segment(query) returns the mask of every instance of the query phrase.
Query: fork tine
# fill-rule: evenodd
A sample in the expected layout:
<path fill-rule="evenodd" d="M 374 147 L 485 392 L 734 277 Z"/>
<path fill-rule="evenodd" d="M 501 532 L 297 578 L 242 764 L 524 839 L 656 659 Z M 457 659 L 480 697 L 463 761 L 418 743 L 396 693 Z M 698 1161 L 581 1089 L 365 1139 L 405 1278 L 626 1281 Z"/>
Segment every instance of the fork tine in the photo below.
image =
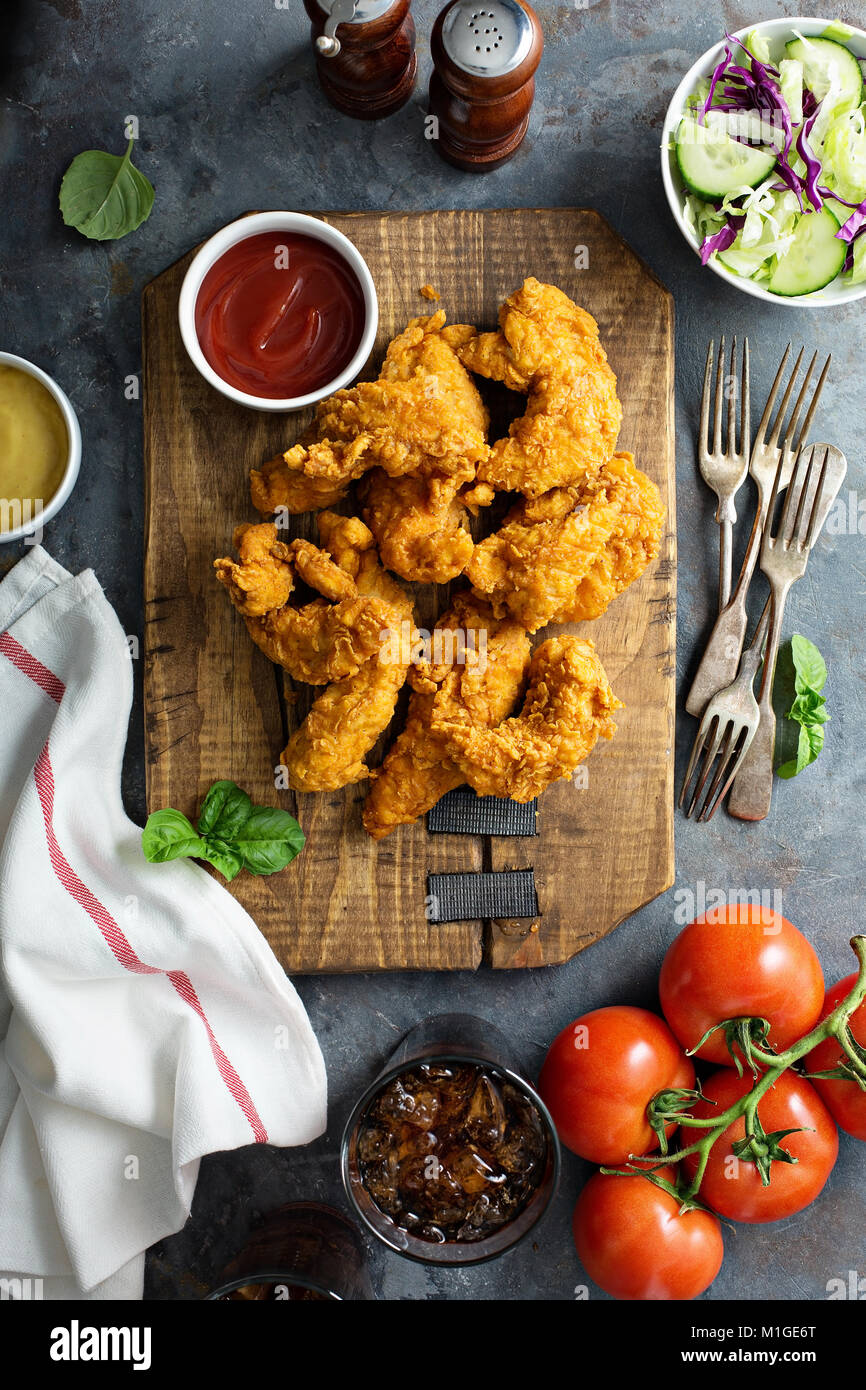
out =
<path fill-rule="evenodd" d="M 711 340 L 708 347 L 702 396 L 699 435 L 701 449 L 708 447 L 709 410 L 710 387 L 715 343 Z"/>
<path fill-rule="evenodd" d="M 812 422 L 828 373 L 831 362 L 831 356 L 829 353 L 815 388 L 811 403 L 798 438 L 796 447 L 800 448 L 806 442 Z"/>
<path fill-rule="evenodd" d="M 729 373 L 726 385 L 728 409 L 727 414 L 727 449 L 729 455 L 734 455 L 736 451 L 736 398 L 740 390 L 740 385 L 737 373 L 736 353 L 737 349 L 737 339 L 735 334 L 732 341 Z"/>
<path fill-rule="evenodd" d="M 688 767 L 682 785 L 678 805 L 682 808 L 698 757 L 707 742 L 707 737 L 715 718 L 707 720 L 706 713 L 701 721 L 694 741 Z M 691 809 L 686 813 L 691 815 Z"/>
<path fill-rule="evenodd" d="M 762 554 L 772 541 L 772 527 L 775 509 L 785 465 L 785 455 L 783 451 L 780 455 L 775 474 L 766 516 L 762 541 Z"/>
<path fill-rule="evenodd" d="M 778 390 L 791 350 L 791 346 L 789 342 L 781 361 L 774 382 L 758 427 L 757 442 L 765 444 L 765 433 L 775 401 Z"/>
<path fill-rule="evenodd" d="M 809 473 L 809 467 L 807 463 L 805 475 L 798 494 L 797 483 L 802 465 L 804 461 L 804 456 L 801 452 L 796 457 L 785 495 L 784 502 L 775 538 L 782 544 L 786 544 L 793 532 L 788 532 L 788 521 L 792 506 L 792 500 L 797 494 L 801 505 Z M 768 512 L 768 531 L 772 530 L 772 514 Z M 784 462 L 784 451 L 781 460 Z"/>
<path fill-rule="evenodd" d="M 718 752 L 727 723 L 723 726 L 718 715 L 714 715 L 710 723 L 710 728 L 715 724 L 715 733 L 707 741 L 705 754 L 693 795 L 686 811 L 687 818 L 691 817 L 700 798 Z"/>
<path fill-rule="evenodd" d="M 783 447 L 787 450 L 792 448 L 797 424 L 802 407 L 807 394 L 812 374 L 814 369 L 818 354 L 816 349 L 806 370 L 803 382 L 794 405 L 783 442 Z"/>
<path fill-rule="evenodd" d="M 724 396 L 724 375 L 726 342 L 725 335 L 721 336 L 720 345 L 717 365 L 713 428 L 713 453 L 719 455 L 722 451 L 722 404 Z"/>
<path fill-rule="evenodd" d="M 801 348 L 796 360 L 778 412 L 775 418 L 772 432 L 769 442 L 769 447 L 773 448 L 777 446 L 788 405 L 796 380 L 805 350 Z"/>
<path fill-rule="evenodd" d="M 801 534 L 798 530 L 797 536 L 798 544 L 809 550 L 813 543 L 819 512 L 819 505 L 824 486 L 829 458 L 829 450 L 825 447 L 820 474 L 814 496 L 807 535 L 804 543 L 801 539 Z"/>
<path fill-rule="evenodd" d="M 732 750 L 732 760 L 728 764 L 726 777 L 724 782 L 711 805 L 712 788 L 705 801 L 703 811 L 699 819 L 705 823 L 713 817 L 716 810 L 727 794 L 739 770 L 754 736 L 754 731 L 750 734 L 746 726 L 745 731 L 745 738 L 743 738 L 743 728 L 739 731 Z M 721 765 L 715 781 L 721 781 Z"/>
<path fill-rule="evenodd" d="M 796 513 L 789 534 L 786 529 L 785 544 L 790 546 L 801 533 L 802 523 L 807 500 L 809 496 L 812 482 L 816 472 L 815 463 L 815 455 L 812 451 L 800 491 Z M 814 501 L 810 511 L 810 516 L 814 511 Z M 798 464 L 803 456 L 802 451 L 798 458 Z M 824 460 L 826 461 L 827 455 L 825 451 Z M 792 490 L 791 484 L 788 491 Z M 817 492 L 814 499 L 817 500 Z"/>
<path fill-rule="evenodd" d="M 732 736 L 736 730 L 735 744 L 741 729 L 731 720 L 726 727 L 724 741 L 719 750 L 719 760 L 717 769 L 704 799 L 702 807 L 698 813 L 697 819 L 699 822 L 703 820 L 708 806 L 711 802 L 729 758 Z"/>
<path fill-rule="evenodd" d="M 751 448 L 751 414 L 750 391 L 750 358 L 749 341 L 747 337 L 743 340 L 741 385 L 740 450 L 745 459 L 750 456 Z"/>

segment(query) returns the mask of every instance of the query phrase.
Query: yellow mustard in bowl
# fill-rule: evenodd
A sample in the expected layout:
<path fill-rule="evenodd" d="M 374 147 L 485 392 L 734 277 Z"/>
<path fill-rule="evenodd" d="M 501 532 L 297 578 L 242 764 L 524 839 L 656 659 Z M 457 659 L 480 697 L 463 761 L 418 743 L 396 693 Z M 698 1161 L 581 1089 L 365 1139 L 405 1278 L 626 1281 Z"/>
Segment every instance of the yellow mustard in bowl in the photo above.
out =
<path fill-rule="evenodd" d="M 69 456 L 70 443 L 66 423 L 59 405 L 47 388 L 36 377 L 10 364 L 0 362 L 0 533 L 8 531 L 38 515 L 54 495 L 62 480 Z"/>

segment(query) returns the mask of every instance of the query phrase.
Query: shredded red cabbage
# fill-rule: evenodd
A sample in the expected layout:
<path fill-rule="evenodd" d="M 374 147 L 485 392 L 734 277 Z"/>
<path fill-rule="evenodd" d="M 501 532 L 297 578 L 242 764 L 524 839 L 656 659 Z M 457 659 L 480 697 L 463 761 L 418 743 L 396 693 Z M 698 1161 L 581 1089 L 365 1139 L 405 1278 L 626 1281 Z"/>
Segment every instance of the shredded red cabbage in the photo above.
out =
<path fill-rule="evenodd" d="M 823 201 L 818 185 L 818 180 L 822 172 L 822 167 L 820 162 L 813 154 L 808 144 L 808 138 L 820 112 L 817 108 L 814 113 L 805 121 L 799 132 L 796 142 L 796 149 L 806 166 L 806 173 L 804 182 L 805 192 L 815 211 L 820 211 L 823 206 Z"/>
<path fill-rule="evenodd" d="M 837 238 L 850 243 L 866 229 L 866 200 L 860 203 L 852 214 L 835 234 Z"/>
<path fill-rule="evenodd" d="M 700 249 L 700 257 L 702 265 L 706 265 L 714 252 L 726 250 L 732 245 L 745 222 L 745 216 L 731 215 L 724 227 L 714 234 L 705 238 Z"/>

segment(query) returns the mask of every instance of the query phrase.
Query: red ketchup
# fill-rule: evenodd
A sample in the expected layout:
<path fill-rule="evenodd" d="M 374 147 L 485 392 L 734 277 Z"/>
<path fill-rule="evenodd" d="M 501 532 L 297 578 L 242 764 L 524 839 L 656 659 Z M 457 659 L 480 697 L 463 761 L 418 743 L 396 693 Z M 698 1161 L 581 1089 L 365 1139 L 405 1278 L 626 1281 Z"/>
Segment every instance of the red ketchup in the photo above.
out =
<path fill-rule="evenodd" d="M 365 322 L 364 296 L 356 274 L 335 248 L 310 236 L 269 231 L 242 240 L 225 252 L 205 275 L 195 305 L 195 330 L 207 361 L 224 381 L 247 394 L 270 399 L 294 398 L 315 392 L 335 379 L 350 362 L 360 344 Z"/>

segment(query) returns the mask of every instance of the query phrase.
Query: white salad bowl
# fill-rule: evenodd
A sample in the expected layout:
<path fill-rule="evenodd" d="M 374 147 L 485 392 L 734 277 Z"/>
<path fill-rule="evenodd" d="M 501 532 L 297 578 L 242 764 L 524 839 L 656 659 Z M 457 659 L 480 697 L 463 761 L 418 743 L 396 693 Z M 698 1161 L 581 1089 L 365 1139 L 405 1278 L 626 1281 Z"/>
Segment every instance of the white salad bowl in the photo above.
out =
<path fill-rule="evenodd" d="M 374 282 L 367 264 L 353 243 L 337 229 L 314 216 L 290 211 L 270 211 L 246 216 L 224 227 L 203 244 L 188 267 L 180 291 L 178 310 L 180 332 L 187 353 L 200 374 L 218 391 L 236 403 L 264 412 L 294 412 L 315 404 L 352 382 L 361 372 L 372 350 L 378 327 L 378 301 Z M 356 275 L 363 294 L 365 317 L 363 333 L 356 352 L 340 374 L 314 392 L 293 398 L 271 399 L 248 394 L 225 381 L 208 362 L 199 342 L 195 321 L 196 302 L 205 276 L 218 259 L 239 242 L 266 232 L 304 234 L 335 249 Z"/>
<path fill-rule="evenodd" d="M 682 79 L 671 100 L 663 127 L 661 146 L 662 179 L 670 208 L 681 233 L 696 254 L 700 254 L 700 243 L 686 222 L 684 212 L 685 190 L 678 170 L 673 138 L 679 126 L 687 101 L 700 79 L 709 78 L 724 54 L 725 44 L 723 39 L 698 59 Z M 787 297 L 772 293 L 754 281 L 735 274 L 713 257 L 706 266 L 730 285 L 754 297 L 778 306 L 820 308 L 848 304 L 866 296 L 866 282 L 847 286 L 839 276 L 824 288 L 803 296 Z M 733 32 L 735 37 L 743 39 L 753 31 L 768 39 L 771 44 L 793 40 L 798 32 L 805 37 L 818 37 L 838 21 L 809 17 L 791 18 L 785 17 L 747 26 Z M 866 32 L 845 23 L 851 34 L 844 41 L 858 58 L 866 58 Z"/>
<path fill-rule="evenodd" d="M 0 532 L 0 544 L 35 537 L 41 527 L 58 513 L 68 499 L 74 488 L 79 474 L 82 454 L 82 439 L 77 415 L 68 397 L 55 380 L 35 364 L 17 355 L 0 351 L 0 364 L 11 366 L 36 379 L 43 385 L 59 406 L 66 428 L 68 447 L 66 462 L 62 478 L 54 494 L 38 513 L 18 526 Z"/>

